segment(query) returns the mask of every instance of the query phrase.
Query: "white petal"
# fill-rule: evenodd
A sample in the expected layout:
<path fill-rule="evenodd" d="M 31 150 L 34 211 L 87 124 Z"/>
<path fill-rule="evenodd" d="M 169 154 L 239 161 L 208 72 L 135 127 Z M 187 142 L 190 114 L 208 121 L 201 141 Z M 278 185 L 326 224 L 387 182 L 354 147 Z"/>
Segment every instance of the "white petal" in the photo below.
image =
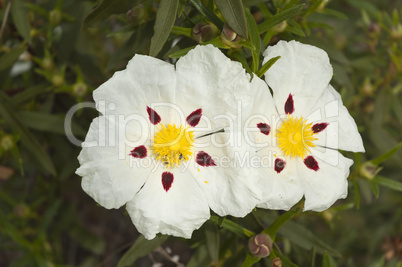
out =
<path fill-rule="evenodd" d="M 237 114 L 237 106 L 239 100 L 245 106 L 249 106 L 249 102 L 253 100 L 253 93 L 249 82 L 250 77 L 239 62 L 232 61 L 228 58 L 217 48 L 210 45 L 205 46 L 198 46 L 192 50 L 185 56 L 178 60 L 176 65 L 177 75 L 177 93 L 176 102 L 182 104 L 187 104 L 189 108 L 185 110 L 186 115 L 194 110 L 195 106 L 203 109 L 203 114 L 211 119 L 214 115 L 221 114 Z M 222 125 L 217 121 L 218 126 Z"/>
<path fill-rule="evenodd" d="M 175 93 L 176 79 L 174 66 L 161 60 L 152 57 L 141 55 L 135 55 L 132 60 L 128 63 L 126 69 L 115 73 L 112 77 L 92 93 L 97 105 L 97 109 L 103 114 L 126 114 L 139 113 L 147 118 L 146 107 L 153 103 L 163 101 L 172 102 Z"/>
<path fill-rule="evenodd" d="M 128 156 L 130 149 L 126 146 L 124 142 L 119 144 L 114 133 L 118 130 L 124 130 L 114 120 L 102 116 L 95 119 L 91 124 L 85 140 L 82 144 L 83 148 L 78 158 L 81 166 L 77 169 L 76 173 L 83 177 L 82 182 L 82 189 L 98 203 L 106 208 L 118 208 L 134 197 L 135 194 L 144 183 L 151 169 L 142 167 L 130 156 Z"/>
<path fill-rule="evenodd" d="M 144 235 L 147 239 L 153 239 L 157 233 L 165 234 L 187 238 L 191 238 L 192 232 L 200 227 L 210 216 L 209 208 L 206 200 L 198 186 L 189 172 L 182 173 L 179 169 L 165 169 L 159 168 L 154 172 L 152 172 L 143 188 L 138 192 L 132 200 L 127 203 L 126 208 L 132 220 L 138 231 Z M 168 171 L 174 174 L 174 179 L 170 189 L 166 192 L 163 187 L 162 182 L 162 171 Z"/>
<path fill-rule="evenodd" d="M 273 90 L 274 100 L 276 104 L 279 114 L 285 114 L 284 106 L 290 94 L 292 94 L 294 102 L 294 115 L 298 116 L 308 114 L 312 106 L 321 95 L 327 86 L 333 74 L 332 66 L 330 64 L 328 56 L 326 52 L 316 47 L 300 43 L 296 41 L 285 42 L 281 40 L 276 46 L 268 47 L 264 54 L 264 63 L 274 57 L 281 56 L 281 58 L 269 69 L 265 75 L 265 79 L 268 84 Z"/>
<path fill-rule="evenodd" d="M 241 146 L 236 146 L 232 143 L 228 143 L 224 145 L 228 140 L 234 141 L 239 135 L 232 133 L 220 133 L 205 137 L 200 138 L 199 142 L 206 142 L 208 146 L 197 149 L 206 153 L 211 156 L 217 166 L 201 166 L 194 161 L 194 165 L 190 165 L 189 169 L 206 197 L 209 205 L 214 212 L 221 216 L 231 215 L 237 217 L 243 217 L 250 213 L 260 199 L 260 192 L 256 185 L 255 181 L 258 177 L 258 173 L 250 164 L 250 153 Z M 195 157 L 198 152 L 196 150 Z"/>
<path fill-rule="evenodd" d="M 362 139 L 358 131 L 357 125 L 342 102 L 340 94 L 330 85 L 329 85 L 322 96 L 318 100 L 308 118 L 308 122 L 319 123 L 329 123 L 326 129 L 314 136 L 319 139 L 314 143 L 317 145 L 335 149 L 338 149 L 355 152 L 365 152 Z"/>
<path fill-rule="evenodd" d="M 313 155 L 318 164 L 319 168 L 317 171 L 310 169 L 304 164 L 302 159 L 299 159 L 298 170 L 304 190 L 306 202 L 305 200 L 304 210 L 322 211 L 328 209 L 335 201 L 346 197 L 348 192 L 348 184 L 347 179 L 349 175 L 349 169 L 353 162 L 351 159 L 346 158 L 337 151 L 330 149 L 326 149 L 326 153 L 323 157 L 323 154 L 320 155 L 314 151 Z"/>
<path fill-rule="evenodd" d="M 286 164 L 283 170 L 279 173 L 276 172 L 274 168 L 275 160 L 280 153 L 279 148 L 270 147 L 269 149 L 264 149 L 258 154 L 266 159 L 263 160 L 264 164 L 259 170 L 260 172 L 260 178 L 258 182 L 258 186 L 262 192 L 262 199 L 258 205 L 258 207 L 269 209 L 282 210 L 288 210 L 301 200 L 303 196 L 303 189 L 301 185 L 300 178 L 297 169 L 297 163 L 295 159 L 280 157 L 280 158 L 285 160 Z"/>

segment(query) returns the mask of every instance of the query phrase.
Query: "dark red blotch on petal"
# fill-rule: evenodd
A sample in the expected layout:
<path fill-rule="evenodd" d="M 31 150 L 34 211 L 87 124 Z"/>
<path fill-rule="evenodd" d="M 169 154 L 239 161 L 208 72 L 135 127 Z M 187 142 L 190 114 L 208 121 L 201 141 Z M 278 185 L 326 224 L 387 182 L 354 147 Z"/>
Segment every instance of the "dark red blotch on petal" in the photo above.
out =
<path fill-rule="evenodd" d="M 274 168 L 277 173 L 279 173 L 285 168 L 286 162 L 283 160 L 278 158 L 276 159 L 275 160 L 275 164 Z"/>
<path fill-rule="evenodd" d="M 136 158 L 145 158 L 147 155 L 147 151 L 146 147 L 142 145 L 143 146 L 139 146 L 135 148 L 131 151 L 131 156 L 135 157 Z"/>
<path fill-rule="evenodd" d="M 286 114 L 292 114 L 294 111 L 294 103 L 293 98 L 291 94 L 289 94 L 289 96 L 285 103 L 284 109 Z"/>
<path fill-rule="evenodd" d="M 316 123 L 318 124 L 314 124 L 312 127 L 312 131 L 315 133 L 318 133 L 324 130 L 329 124 L 327 123 Z"/>
<path fill-rule="evenodd" d="M 157 124 L 161 121 L 161 118 L 157 112 L 151 108 L 147 106 L 147 112 L 149 116 L 149 118 L 152 124 L 156 125 Z"/>
<path fill-rule="evenodd" d="M 308 168 L 313 170 L 316 171 L 320 168 L 319 167 L 318 163 L 313 156 L 309 156 L 305 158 L 304 161 L 305 164 Z"/>
<path fill-rule="evenodd" d="M 259 123 L 258 122 L 257 127 L 260 129 L 261 133 L 266 134 L 264 135 L 269 135 L 271 128 L 268 124 L 264 123 Z"/>
<path fill-rule="evenodd" d="M 190 126 L 195 127 L 199 122 L 201 118 L 202 114 L 202 109 L 198 109 L 194 111 L 185 119 Z"/>
<path fill-rule="evenodd" d="M 163 172 L 162 175 L 162 183 L 163 187 L 166 192 L 170 189 L 173 182 L 174 178 L 173 174 L 169 172 Z"/>
<path fill-rule="evenodd" d="M 196 157 L 196 162 L 200 165 L 206 167 L 213 166 L 217 166 L 211 157 L 211 156 L 206 153 L 202 151 L 198 152 L 198 153 Z"/>

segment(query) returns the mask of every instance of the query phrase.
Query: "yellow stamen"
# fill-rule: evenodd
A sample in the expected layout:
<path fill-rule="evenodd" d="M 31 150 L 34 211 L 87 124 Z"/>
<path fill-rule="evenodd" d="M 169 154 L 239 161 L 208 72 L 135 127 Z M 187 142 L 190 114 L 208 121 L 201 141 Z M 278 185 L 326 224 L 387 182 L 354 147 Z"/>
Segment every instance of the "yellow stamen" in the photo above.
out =
<path fill-rule="evenodd" d="M 176 125 L 172 125 L 168 124 L 167 126 L 161 125 L 162 128 L 155 134 L 154 139 L 154 143 L 152 149 L 156 159 L 161 161 L 165 163 L 168 167 L 176 167 L 180 165 L 181 161 L 187 161 L 193 153 L 192 151 L 192 147 L 194 140 L 194 136 L 193 131 L 188 131 L 189 127 L 185 128 L 181 126 L 177 129 Z"/>
<path fill-rule="evenodd" d="M 298 118 L 294 117 L 288 115 L 288 116 L 283 122 L 278 131 L 277 135 L 278 141 L 278 145 L 285 154 L 287 156 L 296 157 L 300 157 L 302 158 L 307 155 L 307 152 L 311 152 L 309 148 L 312 147 L 316 147 L 313 143 L 314 140 L 318 140 L 314 136 L 315 133 L 311 130 L 312 123 L 308 124 L 306 120 L 303 120 L 303 117 Z"/>

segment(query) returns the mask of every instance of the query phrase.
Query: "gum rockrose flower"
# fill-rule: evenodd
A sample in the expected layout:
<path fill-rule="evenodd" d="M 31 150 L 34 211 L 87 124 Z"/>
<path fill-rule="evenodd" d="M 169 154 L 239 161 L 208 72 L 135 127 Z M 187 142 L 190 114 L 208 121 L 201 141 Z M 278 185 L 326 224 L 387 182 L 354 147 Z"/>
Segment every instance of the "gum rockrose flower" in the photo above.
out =
<path fill-rule="evenodd" d="M 265 74 L 265 79 L 273 93 L 273 98 L 268 89 L 258 94 L 259 101 L 254 104 L 253 114 L 261 114 L 252 119 L 251 123 L 257 130 L 249 134 L 249 138 L 253 138 L 258 156 L 270 157 L 270 165 L 266 168 L 260 168 L 260 178 L 257 186 L 262 190 L 262 201 L 256 206 L 264 208 L 288 210 L 304 196 L 305 198 L 304 210 L 322 211 L 330 207 L 336 200 L 347 196 L 347 178 L 349 174 L 349 169 L 353 162 L 339 153 L 337 149 L 356 152 L 364 152 L 362 140 L 354 121 L 343 104 L 340 95 L 329 83 L 333 74 L 333 70 L 326 52 L 316 47 L 294 41 L 288 42 L 280 41 L 277 45 L 270 47 L 264 52 L 265 62 L 274 57 L 282 56 Z"/>
<path fill-rule="evenodd" d="M 113 77 L 99 87 L 93 94 L 98 109 L 102 114 L 92 122 L 78 158 L 81 165 L 76 173 L 82 177 L 82 189 L 106 209 L 119 208 L 124 205 L 135 226 L 148 239 L 152 239 L 158 233 L 190 238 L 194 230 L 199 228 L 210 216 L 210 208 L 216 213 L 222 216 L 228 215 L 243 217 L 254 208 L 259 197 L 250 187 L 251 182 L 246 169 L 235 167 L 233 163 L 235 152 L 242 153 L 243 146 L 235 144 L 237 138 L 232 137 L 237 127 L 231 127 L 231 121 L 236 121 L 239 101 L 247 107 L 252 98 L 250 92 L 253 85 L 240 63 L 231 61 L 215 47 L 210 45 L 196 47 L 174 65 L 148 56 L 136 55 L 128 64 L 126 69 L 115 73 Z"/>

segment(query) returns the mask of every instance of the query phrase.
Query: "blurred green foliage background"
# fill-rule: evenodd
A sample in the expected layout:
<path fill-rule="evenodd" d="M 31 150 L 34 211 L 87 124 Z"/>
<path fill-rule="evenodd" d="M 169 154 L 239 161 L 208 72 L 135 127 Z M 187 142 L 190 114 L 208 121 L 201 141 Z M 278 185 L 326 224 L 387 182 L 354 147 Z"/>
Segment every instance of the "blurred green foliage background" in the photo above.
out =
<path fill-rule="evenodd" d="M 192 240 L 169 237 L 159 237 L 152 241 L 145 241 L 138 233 L 123 209 L 109 211 L 99 206 L 81 190 L 80 177 L 74 174 L 78 164 L 77 158 L 80 148 L 70 143 L 65 134 L 64 119 L 69 109 L 78 103 L 92 101 L 91 92 L 110 77 L 115 71 L 123 68 L 135 53 L 148 54 L 172 62 L 198 43 L 212 43 L 234 60 L 240 61 L 248 71 L 263 74 L 261 53 L 279 40 L 297 40 L 320 47 L 329 54 L 334 70 L 333 85 L 341 93 L 344 102 L 355 119 L 364 140 L 366 154 L 345 153 L 355 161 L 349 181 L 349 196 L 323 213 L 299 213 L 279 229 L 273 252 L 282 259 L 284 266 L 402 266 L 402 152 L 401 148 L 402 113 L 402 1 L 360 0 L 323 1 L 319 0 L 234 0 L 235 12 L 230 13 L 223 0 L 154 0 L 104 0 L 100 2 L 76 0 L 0 0 L 0 243 L 0 266 L 135 266 L 151 266 L 160 262 L 167 266 L 240 266 L 247 255 L 247 235 L 241 233 L 243 227 L 257 234 L 270 225 L 282 212 L 257 210 L 243 219 L 215 217 L 194 233 Z M 83 139 L 91 121 L 98 114 L 92 107 L 76 112 L 72 121 L 73 135 L 79 139 Z M 237 19 L 246 26 L 235 29 L 246 38 L 238 38 L 229 28 L 220 33 L 226 20 L 232 26 Z M 254 266 L 271 266 L 271 258 L 258 261 Z"/>

